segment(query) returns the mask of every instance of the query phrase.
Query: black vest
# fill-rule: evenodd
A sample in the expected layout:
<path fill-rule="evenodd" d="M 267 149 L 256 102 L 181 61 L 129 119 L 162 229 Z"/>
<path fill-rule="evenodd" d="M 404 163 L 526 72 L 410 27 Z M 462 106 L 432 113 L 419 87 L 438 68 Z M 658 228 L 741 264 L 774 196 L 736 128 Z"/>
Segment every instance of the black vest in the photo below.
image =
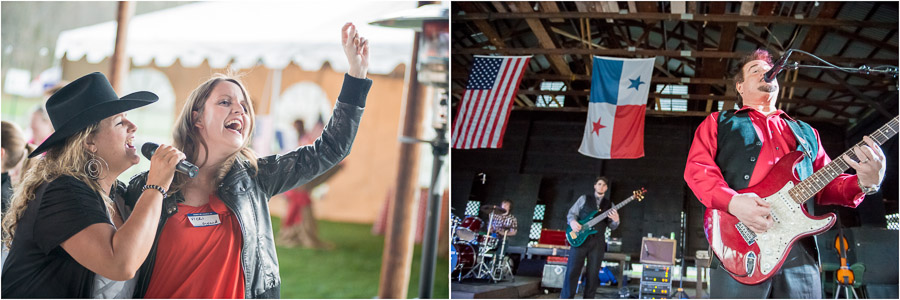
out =
<path fill-rule="evenodd" d="M 726 182 L 733 190 L 740 190 L 748 187 L 762 144 L 748 115 L 748 110 L 736 111 L 731 110 L 720 113 L 718 120 L 717 147 L 715 162 L 719 167 Z M 818 144 L 814 130 L 806 122 L 784 119 L 794 134 L 797 145 L 795 150 L 804 152 L 804 158 L 795 168 L 801 181 L 813 173 L 812 163 L 818 151 Z"/>

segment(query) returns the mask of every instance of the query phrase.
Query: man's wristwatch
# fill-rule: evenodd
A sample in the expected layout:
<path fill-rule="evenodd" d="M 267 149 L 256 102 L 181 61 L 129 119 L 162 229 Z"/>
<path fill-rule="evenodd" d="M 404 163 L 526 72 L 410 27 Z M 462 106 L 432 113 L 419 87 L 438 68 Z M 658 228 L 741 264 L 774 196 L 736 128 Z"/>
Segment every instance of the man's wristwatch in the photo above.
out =
<path fill-rule="evenodd" d="M 862 191 L 865 195 L 871 195 L 877 193 L 877 192 L 880 188 L 880 185 L 869 186 L 865 186 L 860 183 L 858 179 L 858 184 Z"/>

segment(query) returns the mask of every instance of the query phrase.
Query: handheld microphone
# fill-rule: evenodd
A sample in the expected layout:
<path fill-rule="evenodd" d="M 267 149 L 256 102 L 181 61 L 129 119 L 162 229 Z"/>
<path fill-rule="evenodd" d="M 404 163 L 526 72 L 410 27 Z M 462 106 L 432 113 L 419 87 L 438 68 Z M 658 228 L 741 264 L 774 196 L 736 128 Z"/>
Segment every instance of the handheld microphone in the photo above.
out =
<path fill-rule="evenodd" d="M 199 172 L 199 168 L 191 163 L 185 160 L 181 160 L 176 167 L 176 171 L 180 172 L 187 175 L 191 178 L 196 177 Z M 151 142 L 147 142 L 142 145 L 141 153 L 148 159 L 151 159 L 157 149 L 159 145 Z"/>
<path fill-rule="evenodd" d="M 787 62 L 787 59 L 790 55 L 793 50 L 794 49 L 790 49 L 777 61 L 774 63 L 773 68 L 768 71 L 764 74 L 764 82 L 770 83 L 775 80 L 775 77 L 782 71 L 783 71 L 785 66 Z"/>

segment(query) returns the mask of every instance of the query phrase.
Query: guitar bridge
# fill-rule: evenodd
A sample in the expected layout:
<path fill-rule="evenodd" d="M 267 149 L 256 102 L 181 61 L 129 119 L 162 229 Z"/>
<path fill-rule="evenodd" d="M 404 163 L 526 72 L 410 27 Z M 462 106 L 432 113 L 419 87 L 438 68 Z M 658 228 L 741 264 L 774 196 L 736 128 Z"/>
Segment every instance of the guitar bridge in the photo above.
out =
<path fill-rule="evenodd" d="M 757 238 L 756 234 L 745 225 L 740 222 L 735 225 L 735 226 L 738 231 L 742 237 L 748 245 L 753 245 L 755 242 L 756 236 Z"/>

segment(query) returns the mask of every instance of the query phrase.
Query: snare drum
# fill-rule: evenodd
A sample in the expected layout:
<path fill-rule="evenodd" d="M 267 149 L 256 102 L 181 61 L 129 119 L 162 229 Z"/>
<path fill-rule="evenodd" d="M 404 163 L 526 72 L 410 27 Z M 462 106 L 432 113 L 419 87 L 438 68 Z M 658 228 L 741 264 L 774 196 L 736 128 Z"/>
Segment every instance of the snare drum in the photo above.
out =
<path fill-rule="evenodd" d="M 493 249 L 496 248 L 498 242 L 498 238 L 492 236 L 486 235 L 478 235 L 477 240 L 479 247 L 483 247 L 485 251 L 489 249 Z"/>
<path fill-rule="evenodd" d="M 483 222 L 480 218 L 472 216 L 467 216 L 457 228 L 456 233 L 457 237 L 462 241 L 470 243 L 476 242 L 479 230 L 480 230 Z"/>

